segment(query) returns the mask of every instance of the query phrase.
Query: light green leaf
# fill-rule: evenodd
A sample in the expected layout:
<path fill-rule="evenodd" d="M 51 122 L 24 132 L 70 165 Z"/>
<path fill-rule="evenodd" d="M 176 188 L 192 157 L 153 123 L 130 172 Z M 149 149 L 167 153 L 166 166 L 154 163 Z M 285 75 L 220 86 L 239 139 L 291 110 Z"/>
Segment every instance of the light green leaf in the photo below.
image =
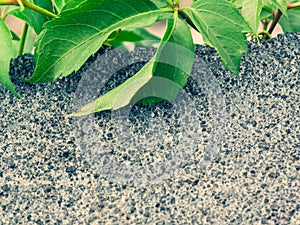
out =
<path fill-rule="evenodd" d="M 281 17 L 280 21 L 279 19 L 279 24 L 281 25 L 284 32 L 300 32 L 300 8 L 295 8 L 287 11 L 287 18 L 285 17 Z"/>
<path fill-rule="evenodd" d="M 269 0 L 271 4 L 281 11 L 283 15 L 287 16 L 287 1 L 285 0 Z"/>
<path fill-rule="evenodd" d="M 41 14 L 30 9 L 25 7 L 24 11 L 22 12 L 21 13 L 20 8 L 16 8 L 8 13 L 10 14 L 17 17 L 22 20 L 23 20 L 29 24 L 35 31 L 38 34 L 42 31 L 43 25 L 45 22 L 49 20 L 49 18 Z M 51 0 L 34 0 L 33 2 L 37 5 L 49 11 L 52 11 L 52 4 Z"/>
<path fill-rule="evenodd" d="M 251 31 L 238 10 L 234 7 L 232 3 L 226 0 L 213 0 L 209 1 L 199 0 L 190 7 L 185 9 L 183 12 L 192 22 L 203 36 L 205 42 L 216 49 L 222 60 L 225 67 L 237 75 L 239 72 L 240 61 L 243 53 L 247 51 L 246 36 L 242 33 Z"/>
<path fill-rule="evenodd" d="M 100 48 L 103 43 L 113 31 L 120 29 L 129 29 L 149 26 L 153 24 L 164 10 L 160 10 L 155 4 L 148 0 L 140 0 L 137 5 L 136 0 L 91 0 L 87 1 L 75 0 L 69 2 L 62 10 L 59 17 L 50 21 L 45 24 L 45 28 L 39 36 L 35 53 L 37 56 L 35 63 L 36 69 L 33 76 L 27 81 L 37 83 L 52 81 L 61 76 L 66 76 L 79 69 L 88 58 Z"/>
<path fill-rule="evenodd" d="M 123 83 L 112 90 L 108 92 L 101 96 L 93 102 L 88 104 L 78 111 L 73 113 L 67 116 L 81 116 L 90 114 L 96 112 L 107 110 L 116 110 L 125 106 L 129 104 L 132 100 L 135 95 L 144 85 L 148 83 L 151 78 L 152 78 L 158 62 L 158 60 L 167 42 L 170 38 L 174 28 L 168 26 L 166 30 L 165 34 L 155 55 L 149 62 L 144 65 L 142 69 L 133 76 L 129 78 Z"/>
<path fill-rule="evenodd" d="M 242 14 L 245 20 L 251 28 L 254 35 L 257 36 L 260 20 L 260 15 L 263 7 L 262 0 L 244 0 L 242 6 Z"/>
<path fill-rule="evenodd" d="M 10 32 L 3 20 L 0 17 L 0 41 L 1 39 L 0 46 L 0 83 L 2 84 L 16 96 L 16 97 L 21 98 L 21 97 L 15 90 L 10 78 L 9 74 L 10 62 L 11 58 L 13 58 L 14 54 L 13 46 Z"/>
<path fill-rule="evenodd" d="M 171 33 L 171 36 L 162 51 L 155 69 L 154 76 L 134 97 L 133 103 L 140 101 L 142 103 L 152 105 L 163 100 L 171 101 L 176 98 L 179 92 L 186 84 L 192 68 L 194 60 L 194 46 L 192 36 L 189 28 L 187 24 L 181 20 L 178 20 L 174 25 L 174 18 L 167 21 L 167 33 Z M 171 32 L 172 28 L 175 31 Z"/>

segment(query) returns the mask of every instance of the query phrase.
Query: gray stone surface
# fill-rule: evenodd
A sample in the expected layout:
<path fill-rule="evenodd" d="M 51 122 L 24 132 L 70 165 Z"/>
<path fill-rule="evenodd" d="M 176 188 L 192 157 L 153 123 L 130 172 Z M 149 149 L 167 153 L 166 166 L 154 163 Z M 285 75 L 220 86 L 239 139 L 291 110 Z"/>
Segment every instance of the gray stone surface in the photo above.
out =
<path fill-rule="evenodd" d="M 101 113 L 82 119 L 64 117 L 73 109 L 79 106 L 95 93 L 102 93 L 133 73 L 142 63 L 134 64 L 114 75 L 101 90 L 82 88 L 89 83 L 80 81 L 82 74 L 90 74 L 94 70 L 101 71 L 103 64 L 91 64 L 97 55 L 79 72 L 56 82 L 36 85 L 26 84 L 18 80 L 19 77 L 28 77 L 32 72 L 32 56 L 23 56 L 13 61 L 11 71 L 18 92 L 25 98 L 21 102 L 0 86 L 0 224 L 299 224 L 300 218 L 300 159 L 300 82 L 299 78 L 300 64 L 300 33 L 277 36 L 274 40 L 261 42 L 261 47 L 249 42 L 249 50 L 241 62 L 241 78 L 237 79 L 224 69 L 216 53 L 211 48 L 197 46 L 196 51 L 198 58 L 203 59 L 212 72 L 213 78 L 201 60 L 194 65 L 194 74 L 204 74 L 209 82 L 200 84 L 192 78 L 185 90 L 186 98 L 195 103 L 192 111 L 189 104 L 182 105 L 182 112 L 171 104 L 163 103 L 154 107 L 132 107 L 126 118 L 120 119 L 128 124 L 142 142 L 137 145 L 137 139 L 129 139 L 130 145 L 126 145 L 124 133 L 116 132 L 118 114 Z M 132 59 L 152 56 L 153 49 L 141 50 L 131 53 Z M 105 61 L 112 67 L 129 56 L 117 55 L 115 59 Z M 156 127 L 161 127 L 160 121 L 164 124 L 164 142 L 159 142 Z M 164 163 L 170 165 L 171 170 L 160 176 L 157 168 Z M 116 169 L 119 165 L 137 169 L 122 173 Z M 185 123 L 194 125 L 193 129 L 184 133 L 181 129 Z M 101 161 L 103 154 L 99 157 L 99 146 L 109 158 L 107 162 Z M 179 147 L 177 156 L 173 151 L 179 143 L 186 145 L 184 151 Z M 170 154 L 177 157 L 181 163 L 173 165 Z M 208 94 L 216 87 L 214 95 L 222 97 L 218 101 Z M 154 179 L 148 171 L 155 164 L 153 172 L 159 179 Z M 146 145 L 151 147 L 141 152 L 136 147 Z M 151 135 L 156 134 L 155 139 L 151 140 Z M 203 160 L 210 163 L 203 166 Z M 188 136 L 196 131 L 196 136 Z M 191 154 L 186 154 L 191 146 Z M 141 168 L 148 169 L 140 173 Z M 152 145 L 149 139 L 157 144 Z M 149 179 L 142 176 L 146 173 Z"/>

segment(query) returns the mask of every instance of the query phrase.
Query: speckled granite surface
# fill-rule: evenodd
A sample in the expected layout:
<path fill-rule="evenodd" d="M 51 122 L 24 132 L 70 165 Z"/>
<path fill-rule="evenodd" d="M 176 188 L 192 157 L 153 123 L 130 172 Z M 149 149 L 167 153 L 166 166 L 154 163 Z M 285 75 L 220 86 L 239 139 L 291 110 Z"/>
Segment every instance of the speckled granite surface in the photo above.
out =
<path fill-rule="evenodd" d="M 150 134 L 138 128 L 148 127 L 144 120 L 150 117 L 166 117 L 168 140 L 161 143 L 160 148 L 140 153 L 130 147 L 120 148 L 109 112 L 101 113 L 84 121 L 65 117 L 72 107 L 82 71 L 71 76 L 50 84 L 35 85 L 25 84 L 16 79 L 21 76 L 29 76 L 32 72 L 32 57 L 24 56 L 13 61 L 11 72 L 19 92 L 25 99 L 21 102 L 0 86 L 0 224 L 281 224 L 299 224 L 300 218 L 300 84 L 299 76 L 300 66 L 300 33 L 277 37 L 271 41 L 263 42 L 260 48 L 251 43 L 248 53 L 242 61 L 241 79 L 236 79 L 225 70 L 215 52 L 206 47 L 196 47 L 197 55 L 205 61 L 213 73 L 222 93 L 225 109 L 221 108 L 225 122 L 220 147 L 209 165 L 204 168 L 197 166 L 203 156 L 203 146 L 210 145 L 206 142 L 218 135 L 212 127 L 212 113 L 202 103 L 196 107 L 196 117 L 200 122 L 197 128 L 203 140 L 197 140 L 197 147 L 189 157 L 164 179 L 146 183 L 135 183 L 120 179 L 120 175 L 110 176 L 109 170 L 115 171 L 111 161 L 93 166 L 101 160 L 96 150 L 88 152 L 94 145 L 91 140 L 99 140 L 106 149 L 110 148 L 109 158 L 118 158 L 129 165 L 141 164 L 149 167 L 158 159 L 165 157 L 165 164 L 169 162 L 168 154 L 180 133 L 173 131 L 181 120 L 188 120 L 195 115 L 194 110 L 186 113 L 184 118 L 179 117 L 168 104 L 150 108 L 140 108 L 133 112 L 139 119 L 130 123 L 138 130 L 137 135 Z M 194 88 L 192 80 L 186 90 L 195 101 L 202 102 L 208 101 Z M 108 171 L 101 170 L 101 165 L 108 165 Z M 92 128 L 100 131 L 89 136 Z M 135 64 L 128 69 L 134 70 Z"/>

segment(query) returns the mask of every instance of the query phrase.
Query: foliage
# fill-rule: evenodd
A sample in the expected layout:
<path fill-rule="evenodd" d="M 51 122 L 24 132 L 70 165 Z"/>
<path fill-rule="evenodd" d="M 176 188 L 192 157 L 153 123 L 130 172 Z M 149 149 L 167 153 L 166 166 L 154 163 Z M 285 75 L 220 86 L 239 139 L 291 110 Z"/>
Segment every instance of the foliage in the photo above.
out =
<path fill-rule="evenodd" d="M 131 102 L 140 102 L 146 104 L 153 104 L 164 99 L 170 100 L 174 99 L 180 90 L 185 86 L 193 64 L 193 55 L 194 45 L 190 31 L 191 27 L 201 33 L 206 44 L 216 49 L 222 60 L 224 66 L 234 74 L 238 75 L 242 54 L 247 51 L 246 39 L 247 35 L 253 39 L 261 39 L 270 38 L 274 28 L 279 22 L 285 32 L 299 32 L 300 2 L 296 0 L 195 0 L 191 6 L 181 8 L 179 0 L 113 0 L 42 0 L 0 0 L 1 9 L 2 13 L 0 21 L 1 54 L 0 63 L 0 82 L 18 97 L 8 74 L 10 59 L 16 56 L 15 43 L 19 43 L 19 55 L 31 50 L 32 42 L 25 39 L 33 29 L 37 35 L 34 52 L 35 66 L 34 75 L 25 81 L 33 83 L 49 82 L 77 71 L 91 55 L 95 53 L 102 45 L 111 45 L 124 48 L 123 42 L 133 42 L 138 46 L 146 46 L 156 43 L 160 43 L 155 56 L 138 72 L 119 86 L 105 94 L 73 114 L 77 116 L 105 110 L 114 110 L 125 106 Z M 4 21 L 8 14 L 26 21 L 22 37 L 18 37 L 15 33 L 9 30 Z M 164 36 L 161 40 L 144 29 L 161 20 L 166 20 L 166 28 Z M 261 22 L 264 29 L 258 28 Z"/>

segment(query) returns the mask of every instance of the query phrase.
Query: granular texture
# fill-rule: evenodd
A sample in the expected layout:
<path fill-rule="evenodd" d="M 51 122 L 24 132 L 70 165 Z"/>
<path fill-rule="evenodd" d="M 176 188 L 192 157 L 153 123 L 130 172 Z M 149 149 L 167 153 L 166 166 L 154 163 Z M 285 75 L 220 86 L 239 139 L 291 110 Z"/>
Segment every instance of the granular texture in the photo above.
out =
<path fill-rule="evenodd" d="M 30 76 L 33 71 L 32 58 L 29 54 L 11 61 L 11 75 L 18 91 L 25 99 L 18 100 L 1 86 L 0 91 L 1 118 L 0 125 L 0 222 L 6 224 L 176 224 L 300 224 L 300 184 L 299 179 L 300 161 L 300 82 L 299 78 L 300 64 L 300 33 L 289 33 L 267 41 L 263 41 L 260 46 L 253 42 L 249 43 L 249 49 L 242 59 L 240 77 L 237 78 L 225 69 L 215 51 L 209 47 L 197 46 L 195 51 L 197 56 L 207 64 L 220 88 L 225 108 L 220 108 L 224 114 L 224 136 L 219 150 L 213 156 L 213 162 L 203 170 L 198 164 L 207 142 L 215 130 L 209 126 L 215 123 L 210 106 L 205 104 L 199 104 L 191 115 L 196 114 L 201 127 L 199 131 L 203 140 L 197 140 L 199 147 L 189 159 L 165 180 L 145 185 L 117 181 L 95 169 L 82 150 L 79 131 L 84 132 L 83 126 L 78 127 L 82 121 L 75 118 L 66 118 L 65 115 L 82 103 L 74 100 L 83 98 L 89 93 L 79 93 L 82 76 L 99 56 L 95 55 L 79 72 L 51 83 L 35 85 L 22 82 L 17 78 Z M 110 146 L 112 155 L 129 163 L 151 163 L 152 159 L 168 159 L 169 155 L 164 155 L 165 145 L 161 151 L 136 152 L 114 145 L 112 114 L 107 111 L 86 118 L 83 124 L 90 124 L 86 129 L 85 139 L 89 137 L 90 129 L 97 128 L 102 142 Z M 183 119 L 172 110 L 172 104 L 163 103 L 152 107 L 132 107 L 128 117 L 135 126 L 137 135 L 147 134 L 148 118 L 152 116 L 159 119 L 163 117 L 171 138 L 166 140 L 171 149 L 176 140 L 177 124 Z M 208 102 L 208 98 L 197 88 L 197 84 L 191 79 L 185 89 L 188 96 L 193 96 L 196 103 Z M 145 58 L 153 56 L 154 50 L 150 48 L 131 53 L 131 55 L 142 54 Z M 134 64 L 121 72 L 131 76 L 135 68 L 142 65 Z M 107 87 L 113 87 L 119 80 L 112 77 Z M 106 53 L 109 49 L 102 50 L 99 54 Z M 194 69 L 199 67 L 196 61 Z M 186 120 L 193 119 L 186 115 Z M 94 141 L 96 136 L 91 136 Z"/>

